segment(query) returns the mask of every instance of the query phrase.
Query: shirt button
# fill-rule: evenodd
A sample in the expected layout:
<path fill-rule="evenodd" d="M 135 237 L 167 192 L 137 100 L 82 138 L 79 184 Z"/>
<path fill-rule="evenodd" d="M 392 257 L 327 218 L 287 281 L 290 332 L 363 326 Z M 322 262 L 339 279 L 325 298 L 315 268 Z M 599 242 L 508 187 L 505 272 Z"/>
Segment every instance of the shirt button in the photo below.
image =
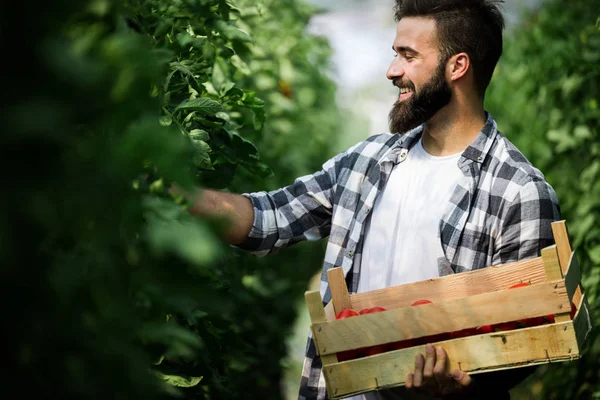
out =
<path fill-rule="evenodd" d="M 369 214 L 371 210 L 370 208 L 367 208 L 365 211 L 366 214 Z"/>
<path fill-rule="evenodd" d="M 350 251 L 349 254 L 350 257 L 353 257 L 354 256 L 354 252 L 352 251 Z"/>

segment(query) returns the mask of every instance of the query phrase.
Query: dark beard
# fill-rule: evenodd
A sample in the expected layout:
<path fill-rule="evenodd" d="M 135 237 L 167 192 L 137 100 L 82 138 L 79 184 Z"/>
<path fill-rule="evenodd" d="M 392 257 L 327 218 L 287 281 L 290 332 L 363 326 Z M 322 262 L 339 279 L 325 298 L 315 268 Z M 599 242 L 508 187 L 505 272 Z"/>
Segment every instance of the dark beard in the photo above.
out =
<path fill-rule="evenodd" d="M 450 88 L 445 79 L 444 72 L 445 63 L 441 63 L 438 68 L 434 76 L 416 93 L 413 83 L 409 81 L 408 85 L 404 84 L 400 78 L 392 80 L 395 86 L 409 86 L 413 93 L 412 97 L 402 102 L 398 100 L 394 105 L 389 114 L 389 127 L 391 133 L 404 133 L 426 122 L 445 106 L 450 102 L 452 96 Z"/>

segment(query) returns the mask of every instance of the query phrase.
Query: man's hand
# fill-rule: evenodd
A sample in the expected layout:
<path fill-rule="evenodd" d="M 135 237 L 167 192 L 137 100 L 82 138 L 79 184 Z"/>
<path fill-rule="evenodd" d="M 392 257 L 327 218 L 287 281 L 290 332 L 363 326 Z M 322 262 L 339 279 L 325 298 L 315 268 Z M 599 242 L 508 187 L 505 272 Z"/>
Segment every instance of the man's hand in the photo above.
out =
<path fill-rule="evenodd" d="M 238 245 L 244 243 L 248 236 L 253 225 L 254 217 L 254 209 L 250 200 L 243 196 L 236 194 L 206 189 L 200 190 L 187 191 L 175 185 L 168 190 L 170 194 L 183 196 L 192 204 L 189 211 L 192 215 L 201 217 L 223 218 L 230 224 L 227 230 L 224 234 L 224 238 L 229 244 Z"/>
<path fill-rule="evenodd" d="M 425 393 L 431 396 L 440 397 L 454 395 L 466 394 L 471 391 L 473 383 L 473 379 L 466 373 L 459 370 L 455 370 L 449 373 L 449 364 L 447 354 L 441 346 L 436 348 L 431 344 L 427 344 L 425 358 L 422 354 L 418 354 L 415 359 L 415 371 L 407 376 L 405 387 L 409 390 L 413 390 Z"/>

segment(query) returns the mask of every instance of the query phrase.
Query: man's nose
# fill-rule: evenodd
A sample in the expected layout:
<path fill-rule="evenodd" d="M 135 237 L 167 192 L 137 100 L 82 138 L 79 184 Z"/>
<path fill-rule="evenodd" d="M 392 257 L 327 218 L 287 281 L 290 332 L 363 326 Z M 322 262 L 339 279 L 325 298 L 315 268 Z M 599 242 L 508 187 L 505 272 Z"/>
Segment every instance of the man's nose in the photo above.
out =
<path fill-rule="evenodd" d="M 395 78 L 402 77 L 404 74 L 404 70 L 401 61 L 400 57 L 395 57 L 393 60 L 386 73 L 386 77 L 390 80 L 392 80 Z"/>

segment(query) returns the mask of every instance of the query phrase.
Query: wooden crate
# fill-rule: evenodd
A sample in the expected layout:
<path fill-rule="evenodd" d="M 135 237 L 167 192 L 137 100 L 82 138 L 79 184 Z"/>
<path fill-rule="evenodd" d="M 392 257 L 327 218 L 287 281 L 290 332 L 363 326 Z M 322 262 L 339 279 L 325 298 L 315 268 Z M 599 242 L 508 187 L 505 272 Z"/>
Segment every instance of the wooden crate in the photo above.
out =
<path fill-rule="evenodd" d="M 311 320 L 311 327 L 317 350 L 323 362 L 323 371 L 330 399 L 335 399 L 374 390 L 403 386 L 407 375 L 414 369 L 415 354 L 425 352 L 424 345 L 386 352 L 340 363 L 335 353 L 485 325 L 555 314 L 555 323 L 507 331 L 483 334 L 438 342 L 448 353 L 451 369 L 457 368 L 470 374 L 578 359 L 585 341 L 593 325 L 589 305 L 580 285 L 581 277 L 579 265 L 568 239 L 565 220 L 551 224 L 556 244 L 542 250 L 541 256 L 536 258 L 369 292 L 349 295 L 341 267 L 327 271 L 333 300 L 324 308 L 319 291 L 306 292 L 305 296 Z M 337 313 L 346 308 L 361 309 L 376 306 L 386 307 L 387 311 L 335 320 Z M 424 298 L 430 299 L 433 303 L 410 308 L 413 301 Z M 531 282 L 529 286 L 508 290 L 509 286 L 520 281 Z M 573 320 L 570 314 L 572 301 L 578 308 Z"/>

